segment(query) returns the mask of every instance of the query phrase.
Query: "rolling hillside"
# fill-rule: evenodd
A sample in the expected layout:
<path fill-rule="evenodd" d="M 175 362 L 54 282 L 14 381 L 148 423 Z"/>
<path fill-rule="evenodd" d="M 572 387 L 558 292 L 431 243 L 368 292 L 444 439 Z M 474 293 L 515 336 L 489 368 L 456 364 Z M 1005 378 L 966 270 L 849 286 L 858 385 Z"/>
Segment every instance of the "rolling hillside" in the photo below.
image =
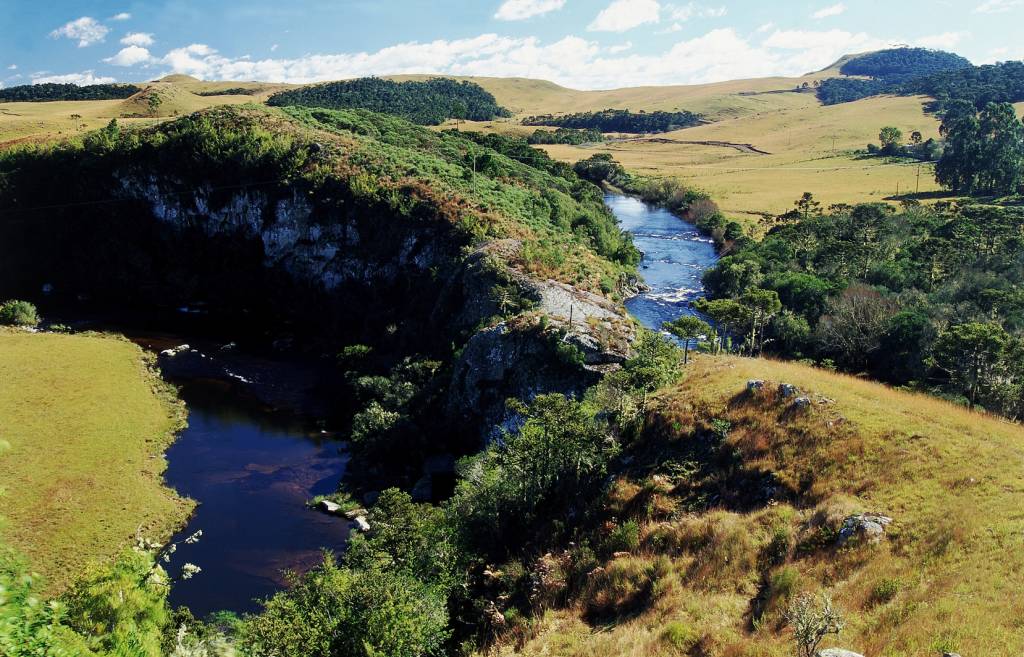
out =
<path fill-rule="evenodd" d="M 508 633 L 499 652 L 504 655 L 740 655 L 791 656 L 793 631 L 782 621 L 783 609 L 802 592 L 829 592 L 846 620 L 845 629 L 821 643 L 867 655 L 1019 655 L 1024 648 L 1024 609 L 1015 598 L 1024 568 L 1020 544 L 1023 522 L 1018 507 L 1024 484 L 1019 464 L 1024 453 L 1024 431 L 1018 426 L 931 398 L 900 392 L 874 383 L 796 364 L 744 358 L 700 357 L 681 384 L 659 394 L 645 437 L 630 448 L 603 507 L 591 545 L 616 535 L 617 527 L 638 527 L 638 541 L 597 562 L 583 579 L 561 578 L 562 557 L 556 550 L 537 560 L 548 564 L 550 594 L 567 602 L 549 607 L 534 628 Z M 840 539 L 845 521 L 862 512 L 893 518 L 879 539 Z M 775 390 L 783 382 L 795 385 L 812 403 L 804 410 Z M 703 498 L 714 500 L 715 511 L 693 511 Z M 748 391 L 749 380 L 764 380 L 763 389 Z M 707 470 L 687 468 L 696 463 L 715 463 Z"/>

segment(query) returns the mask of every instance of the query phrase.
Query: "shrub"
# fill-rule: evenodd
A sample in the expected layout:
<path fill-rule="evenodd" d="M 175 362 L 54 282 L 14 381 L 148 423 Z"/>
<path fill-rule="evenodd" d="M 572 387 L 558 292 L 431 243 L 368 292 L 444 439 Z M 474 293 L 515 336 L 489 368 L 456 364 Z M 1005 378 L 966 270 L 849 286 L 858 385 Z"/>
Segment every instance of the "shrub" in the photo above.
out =
<path fill-rule="evenodd" d="M 881 579 L 874 587 L 871 593 L 870 602 L 876 605 L 886 603 L 894 599 L 902 588 L 902 581 L 898 578 L 891 578 L 887 577 Z"/>
<path fill-rule="evenodd" d="M 36 307 L 32 304 L 26 301 L 18 300 L 10 300 L 0 304 L 0 324 L 35 327 L 40 322 Z"/>
<path fill-rule="evenodd" d="M 769 583 L 769 599 L 772 601 L 786 601 L 790 599 L 796 591 L 799 578 L 799 573 L 796 568 L 790 566 L 786 566 L 775 572 L 772 576 Z"/>
<path fill-rule="evenodd" d="M 695 630 L 688 625 L 680 621 L 669 621 L 664 627 L 661 633 L 661 638 L 662 642 L 668 644 L 680 653 L 687 653 L 695 646 L 699 639 L 699 637 Z"/>
<path fill-rule="evenodd" d="M 605 541 L 604 548 L 607 554 L 612 554 L 616 552 L 634 552 L 639 548 L 640 542 L 640 528 L 636 521 L 630 520 L 615 527 Z"/>

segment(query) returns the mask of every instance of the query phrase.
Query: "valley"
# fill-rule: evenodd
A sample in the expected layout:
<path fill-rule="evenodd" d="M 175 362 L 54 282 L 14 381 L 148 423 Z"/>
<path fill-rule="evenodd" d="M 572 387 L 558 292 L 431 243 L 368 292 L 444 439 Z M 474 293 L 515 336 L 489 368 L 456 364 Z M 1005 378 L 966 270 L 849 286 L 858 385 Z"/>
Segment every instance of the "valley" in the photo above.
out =
<path fill-rule="evenodd" d="M 1 91 L 0 122 L 0 657 L 420 657 L 504 655 L 706 657 L 1009 657 L 1024 652 L 1022 473 L 1024 450 L 1024 212 L 1024 65 L 977 66 L 949 52 L 902 46 L 850 56 L 807 76 L 582 91 L 531 78 L 394 75 L 299 84 L 217 81 L 173 73 L 134 87 L 26 86 Z M 53 99 L 90 90 L 114 100 Z"/>

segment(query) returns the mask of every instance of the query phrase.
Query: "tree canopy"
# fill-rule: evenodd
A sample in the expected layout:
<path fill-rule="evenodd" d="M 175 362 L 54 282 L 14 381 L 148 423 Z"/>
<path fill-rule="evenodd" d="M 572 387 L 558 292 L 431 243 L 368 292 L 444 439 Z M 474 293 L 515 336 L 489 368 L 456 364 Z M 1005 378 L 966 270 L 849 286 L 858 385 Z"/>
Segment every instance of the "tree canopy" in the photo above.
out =
<path fill-rule="evenodd" d="M 548 126 L 579 129 L 592 129 L 604 133 L 614 132 L 631 133 L 649 133 L 666 132 L 701 124 L 703 120 L 700 115 L 687 111 L 666 112 L 662 111 L 633 113 L 625 109 L 607 109 L 599 111 L 569 114 L 556 116 L 552 115 L 531 116 L 523 120 L 523 125 L 534 126 Z"/>

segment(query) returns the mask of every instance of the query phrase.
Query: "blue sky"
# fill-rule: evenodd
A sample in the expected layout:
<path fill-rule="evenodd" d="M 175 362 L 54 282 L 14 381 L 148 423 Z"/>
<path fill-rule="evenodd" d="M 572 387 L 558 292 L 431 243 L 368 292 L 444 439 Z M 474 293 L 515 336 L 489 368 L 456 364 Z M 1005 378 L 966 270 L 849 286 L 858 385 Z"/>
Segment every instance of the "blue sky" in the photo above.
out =
<path fill-rule="evenodd" d="M 544 78 L 575 88 L 593 89 L 650 84 L 685 84 L 774 75 L 797 75 L 824 67 L 843 54 L 903 44 L 953 50 L 978 63 L 1024 58 L 1024 0 L 704 0 L 384 0 L 0 0 L 0 82 L 5 86 L 45 81 L 142 81 L 177 72 L 206 79 L 308 82 L 356 76 L 419 72 Z"/>

